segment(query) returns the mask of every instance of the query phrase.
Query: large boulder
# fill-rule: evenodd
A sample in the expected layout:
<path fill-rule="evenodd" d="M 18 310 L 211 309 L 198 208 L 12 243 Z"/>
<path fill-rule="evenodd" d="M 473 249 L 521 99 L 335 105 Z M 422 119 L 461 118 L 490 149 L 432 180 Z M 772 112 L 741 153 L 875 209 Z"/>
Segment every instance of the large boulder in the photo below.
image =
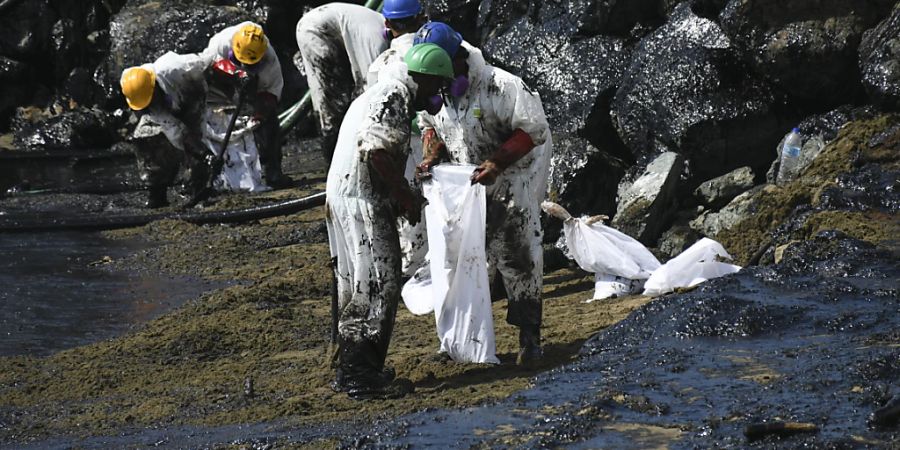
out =
<path fill-rule="evenodd" d="M 425 7 L 426 12 L 432 20 L 445 22 L 463 35 L 466 40 L 474 45 L 480 45 L 481 39 L 479 28 L 478 29 L 480 0 L 421 0 Z"/>
<path fill-rule="evenodd" d="M 20 1 L 7 6 L 0 14 L 0 54 L 11 57 L 28 61 L 46 57 L 50 46 L 49 38 L 56 16 L 49 0 L 32 0 L 28 1 Z"/>
<path fill-rule="evenodd" d="M 215 33 L 226 27 L 252 18 L 243 10 L 232 6 L 218 7 L 196 4 L 188 4 L 176 1 L 164 1 L 160 2 L 147 2 L 136 6 L 130 3 L 111 19 L 110 28 L 110 53 L 95 74 L 95 80 L 102 86 L 107 97 L 112 105 L 124 106 L 124 102 L 119 94 L 119 80 L 122 70 L 130 66 L 151 62 L 168 51 L 179 53 L 192 53 L 202 51 L 206 46 L 210 37 Z"/>
<path fill-rule="evenodd" d="M 39 110 L 35 108 L 20 108 L 12 125 L 17 148 L 35 151 L 69 151 L 105 149 L 123 138 L 118 133 L 118 129 L 124 125 L 125 115 L 120 111 L 111 113 L 95 108 L 77 108 L 63 111 L 61 107 L 56 107 L 55 110 Z"/>
<path fill-rule="evenodd" d="M 765 83 L 749 75 L 730 41 L 715 22 L 695 15 L 688 3 L 681 3 L 673 12 L 670 21 L 643 39 L 636 50 L 625 77 L 612 103 L 612 113 L 620 135 L 642 166 L 662 153 L 672 151 L 680 153 L 687 158 L 692 178 L 702 181 L 721 175 L 742 166 L 749 166 L 755 170 L 765 171 L 774 157 L 771 149 L 781 136 L 780 120 L 775 110 L 776 98 Z"/>
<path fill-rule="evenodd" d="M 525 82 L 539 93 L 553 133 L 554 141 L 550 183 L 551 197 L 575 214 L 610 214 L 614 211 L 616 186 L 626 163 L 631 162 L 631 155 L 618 138 L 609 116 L 610 100 L 623 75 L 631 51 L 623 39 L 609 36 L 579 37 L 574 34 L 580 17 L 575 11 L 568 15 L 557 15 L 537 24 L 523 17 L 504 33 L 488 41 L 483 49 L 492 63 L 522 77 Z"/>
<path fill-rule="evenodd" d="M 740 222 L 746 219 L 748 215 L 753 214 L 757 205 L 756 199 L 767 192 L 773 192 L 775 188 L 770 185 L 765 185 L 743 193 L 736 197 L 722 209 L 718 211 L 709 210 L 705 212 L 695 219 L 690 222 L 690 227 L 697 232 L 704 236 L 713 237 L 719 234 L 721 231 L 730 229 Z"/>
<path fill-rule="evenodd" d="M 590 37 L 600 35 L 624 37 L 631 37 L 642 34 L 657 27 L 663 23 L 677 0 L 558 0 L 554 1 L 532 0 L 523 1 L 511 0 L 481 0 L 479 8 L 477 25 L 485 42 L 496 36 L 505 32 L 520 19 L 524 17 L 536 23 L 547 25 L 553 30 L 582 37 Z M 726 0 L 692 0 L 696 7 L 715 15 L 723 7 Z"/>
<path fill-rule="evenodd" d="M 635 182 L 622 184 L 618 190 L 619 202 L 615 216 L 612 221 L 612 226 L 649 246 L 653 246 L 661 234 L 670 223 L 677 209 L 678 204 L 676 196 L 679 179 L 684 167 L 684 158 L 678 153 L 668 152 L 659 156 L 648 165 L 643 173 Z"/>
<path fill-rule="evenodd" d="M 864 34 L 859 49 L 859 61 L 863 84 L 868 95 L 874 102 L 891 109 L 900 109 L 900 3 L 897 3 L 891 15 L 877 26 Z"/>
<path fill-rule="evenodd" d="M 35 63 L 48 60 L 46 56 L 49 52 L 49 35 L 55 16 L 48 0 L 36 0 L 32 1 L 22 1 L 6 6 L 0 14 L 0 131 L 7 129 L 9 121 L 16 107 L 30 100 L 37 86 L 40 75 Z"/>
<path fill-rule="evenodd" d="M 94 68 L 105 56 L 108 49 L 108 43 L 105 39 L 113 6 L 100 0 L 86 0 L 76 2 L 57 0 L 52 3 L 57 20 L 52 25 L 49 38 L 49 59 L 52 63 L 52 68 L 48 75 L 52 75 L 54 85 L 65 82 L 72 71 L 77 68 Z"/>
<path fill-rule="evenodd" d="M 630 50 L 622 39 L 600 36 L 579 40 L 569 39 L 567 35 L 549 32 L 543 25 L 536 25 L 522 18 L 509 31 L 487 43 L 484 47 L 485 54 L 494 64 L 520 76 L 533 88 L 541 94 L 545 111 L 554 131 L 574 133 L 585 132 L 587 120 L 602 93 L 617 86 L 624 75 L 624 69 L 630 55 Z"/>
<path fill-rule="evenodd" d="M 0 56 L 0 131 L 5 130 L 9 119 L 15 110 L 15 108 L 27 100 L 30 96 L 28 85 L 28 78 L 31 74 L 31 68 L 25 63 L 4 56 Z"/>
<path fill-rule="evenodd" d="M 750 189 L 754 186 L 754 174 L 749 167 L 742 167 L 719 177 L 703 182 L 695 191 L 695 196 L 701 199 L 702 203 L 713 208 L 717 208 L 725 205 L 735 197 L 740 194 Z"/>
<path fill-rule="evenodd" d="M 889 13 L 894 0 L 847 1 L 843 0 L 731 0 L 720 16 L 720 22 L 727 35 L 752 63 L 752 68 L 783 90 L 787 94 L 807 104 L 811 109 L 820 110 L 857 100 L 861 91 L 860 79 L 856 61 L 857 51 L 863 33 Z"/>

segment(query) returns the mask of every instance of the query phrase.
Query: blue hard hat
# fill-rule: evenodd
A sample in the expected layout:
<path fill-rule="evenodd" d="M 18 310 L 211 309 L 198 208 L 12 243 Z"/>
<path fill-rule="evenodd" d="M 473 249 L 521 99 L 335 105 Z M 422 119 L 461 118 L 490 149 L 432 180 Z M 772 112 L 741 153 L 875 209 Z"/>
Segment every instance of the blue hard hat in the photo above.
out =
<path fill-rule="evenodd" d="M 461 35 L 444 22 L 428 22 L 421 27 L 416 33 L 413 41 L 414 45 L 425 43 L 432 43 L 437 45 L 446 51 L 451 58 L 455 56 L 463 40 Z"/>
<path fill-rule="evenodd" d="M 418 0 L 386 0 L 383 2 L 382 15 L 387 19 L 400 19 L 413 17 L 419 14 L 422 9 L 421 5 Z"/>

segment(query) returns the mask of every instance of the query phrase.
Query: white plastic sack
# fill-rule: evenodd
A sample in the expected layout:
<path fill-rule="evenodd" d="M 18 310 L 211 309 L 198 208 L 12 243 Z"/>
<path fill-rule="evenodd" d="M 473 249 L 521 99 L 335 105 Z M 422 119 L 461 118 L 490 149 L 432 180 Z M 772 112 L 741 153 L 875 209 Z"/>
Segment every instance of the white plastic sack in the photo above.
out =
<path fill-rule="evenodd" d="M 432 290 L 432 283 L 430 273 L 430 267 L 426 265 L 417 270 L 414 274 L 404 285 L 401 292 L 402 298 L 407 309 L 414 315 L 424 315 L 434 312 L 434 302 Z"/>
<path fill-rule="evenodd" d="M 472 185 L 469 179 L 476 166 L 443 164 L 434 168 L 432 180 L 424 184 L 424 193 L 429 203 L 425 209 L 428 239 L 431 277 L 431 294 L 429 298 L 413 286 L 404 286 L 404 302 L 410 310 L 426 310 L 429 304 L 434 308 L 440 349 L 457 362 L 500 363 L 497 359 L 485 253 L 485 223 L 486 201 L 484 186 L 478 184 Z M 409 283 L 422 283 L 414 277 Z"/>
<path fill-rule="evenodd" d="M 214 189 L 221 191 L 234 191 L 259 192 L 271 190 L 262 180 L 262 169 L 253 133 L 253 124 L 249 123 L 248 117 L 239 117 L 236 123 L 225 152 L 222 172 L 214 182 Z M 203 128 L 203 142 L 209 151 L 217 156 L 221 156 L 221 148 L 233 110 L 229 108 L 207 108 L 204 115 Z"/>
<path fill-rule="evenodd" d="M 623 233 L 599 222 L 588 225 L 586 218 L 580 218 L 567 221 L 564 225 L 567 246 L 572 255 L 581 268 L 590 272 L 608 274 L 629 279 L 647 279 L 651 273 L 660 267 L 660 263 L 648 249 L 638 241 Z"/>
<path fill-rule="evenodd" d="M 595 288 L 593 297 L 585 302 L 589 303 L 595 300 L 601 300 L 613 297 L 619 297 L 633 294 L 640 291 L 643 284 L 643 280 L 635 280 L 604 273 L 595 273 Z"/>
<path fill-rule="evenodd" d="M 645 283 L 643 295 L 656 296 L 671 292 L 680 287 L 691 287 L 710 279 L 737 272 L 742 267 L 719 261 L 732 259 L 720 243 L 708 238 L 704 238 L 656 270 Z"/>

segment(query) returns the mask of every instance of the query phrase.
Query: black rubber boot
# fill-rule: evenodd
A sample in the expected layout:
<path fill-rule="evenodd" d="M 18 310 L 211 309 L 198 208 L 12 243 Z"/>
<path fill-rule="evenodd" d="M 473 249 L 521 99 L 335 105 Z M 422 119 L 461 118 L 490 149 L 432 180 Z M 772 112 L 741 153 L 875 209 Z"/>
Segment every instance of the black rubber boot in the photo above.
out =
<path fill-rule="evenodd" d="M 265 178 L 266 184 L 274 189 L 284 189 L 296 186 L 294 180 L 282 172 L 280 167 L 275 168 L 275 167 L 270 166 L 266 168 L 264 176 Z"/>
<path fill-rule="evenodd" d="M 145 206 L 148 208 L 154 209 L 164 207 L 169 205 L 167 197 L 167 190 L 165 186 L 160 187 L 156 186 L 149 189 L 147 200 Z"/>
<path fill-rule="evenodd" d="M 520 349 L 517 358 L 517 365 L 530 365 L 541 358 L 543 354 L 540 342 L 540 325 L 520 326 L 519 339 Z"/>
<path fill-rule="evenodd" d="M 338 353 L 338 364 L 335 381 L 330 385 L 335 392 L 346 392 L 350 398 L 361 400 L 374 399 L 399 398 L 412 391 L 412 384 L 407 380 L 399 380 L 395 383 L 395 373 L 393 369 L 385 369 L 379 361 L 374 345 L 368 341 L 358 342 L 340 341 Z"/>

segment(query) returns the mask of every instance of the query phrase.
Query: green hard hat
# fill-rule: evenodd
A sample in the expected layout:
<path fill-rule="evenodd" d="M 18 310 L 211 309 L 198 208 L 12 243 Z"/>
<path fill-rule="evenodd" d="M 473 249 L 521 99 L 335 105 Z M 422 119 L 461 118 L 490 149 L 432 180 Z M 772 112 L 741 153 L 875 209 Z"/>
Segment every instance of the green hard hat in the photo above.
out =
<path fill-rule="evenodd" d="M 453 69 L 451 60 L 447 52 L 437 45 L 432 43 L 415 44 L 405 55 L 405 61 L 408 67 L 409 72 L 438 76 L 450 79 L 453 79 Z"/>

